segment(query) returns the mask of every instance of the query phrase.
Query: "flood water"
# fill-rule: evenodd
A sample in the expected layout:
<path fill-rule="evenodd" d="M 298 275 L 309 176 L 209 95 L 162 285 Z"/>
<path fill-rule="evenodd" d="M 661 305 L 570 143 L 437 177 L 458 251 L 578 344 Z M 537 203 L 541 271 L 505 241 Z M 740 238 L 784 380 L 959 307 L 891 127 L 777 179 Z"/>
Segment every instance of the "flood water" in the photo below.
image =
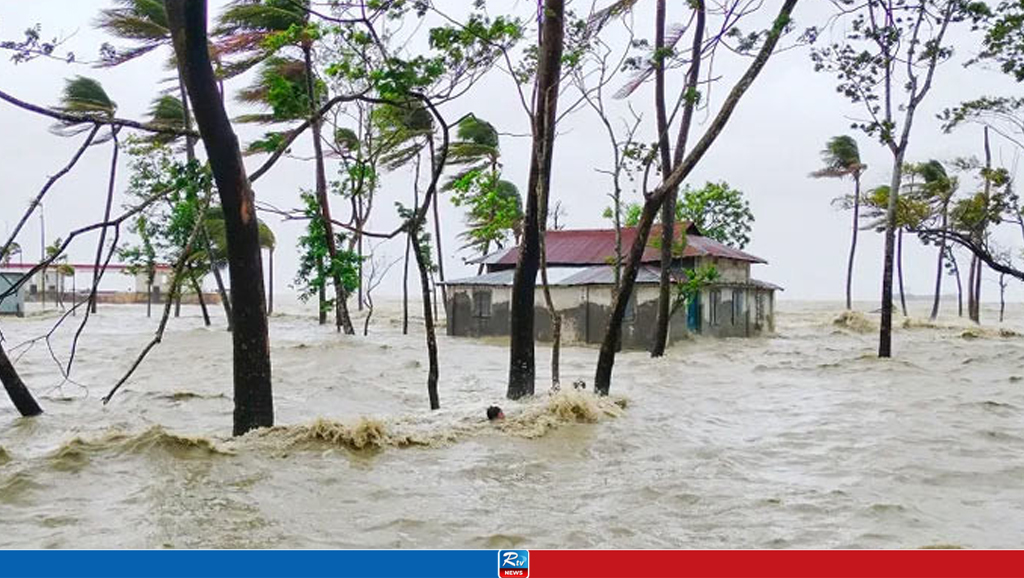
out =
<path fill-rule="evenodd" d="M 1024 341 L 1024 306 L 1009 307 L 1007 324 L 996 325 L 994 310 L 984 310 L 987 323 L 977 330 L 953 316 L 931 325 L 914 318 L 895 334 L 895 359 L 875 359 L 877 316 L 869 313 L 836 325 L 839 304 L 781 302 L 774 338 L 688 341 L 656 361 L 641 352 L 619 355 L 609 400 L 569 392 L 550 397 L 541 378 L 536 399 L 521 403 L 502 400 L 508 360 L 506 344 L 440 336 L 442 411 L 428 411 L 422 334 L 402 335 L 397 307 L 378 313 L 369 337 L 341 337 L 295 306 L 271 318 L 276 413 L 280 427 L 231 440 L 230 340 L 219 318 L 211 329 L 202 328 L 197 309 L 187 308 L 140 370 L 107 407 L 99 401 L 150 337 L 155 325 L 138 306 L 102 306 L 83 336 L 69 383 L 63 381 L 43 341 L 24 351 L 18 366 L 48 413 L 35 419 L 19 419 L 5 397 L 0 404 L 0 546 L 11 548 L 312 548 L 543 547 L 572 548 L 1019 547 L 1024 546 Z M 563 353 L 563 381 L 592 380 L 597 349 L 568 347 Z M 55 315 L 2 320 L 7 348 L 46 332 Z M 53 338 L 54 352 L 65 361 L 73 328 L 67 327 Z M 484 421 L 484 408 L 500 402 L 509 418 L 499 426 Z M 548 349 L 540 346 L 538 376 L 548 375 Z M 914 301 L 912 314 L 926 314 L 928 304 Z"/>

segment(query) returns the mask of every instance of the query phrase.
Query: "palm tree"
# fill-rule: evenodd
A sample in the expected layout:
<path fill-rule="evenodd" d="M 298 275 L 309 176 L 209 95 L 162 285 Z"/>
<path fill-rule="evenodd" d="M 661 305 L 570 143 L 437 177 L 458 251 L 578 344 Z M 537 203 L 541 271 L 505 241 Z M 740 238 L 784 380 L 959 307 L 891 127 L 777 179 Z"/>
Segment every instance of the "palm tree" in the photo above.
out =
<path fill-rule="evenodd" d="M 905 296 L 902 260 L 902 241 L 904 232 L 908 230 L 915 230 L 931 215 L 932 209 L 928 202 L 915 195 L 898 195 L 897 201 L 894 226 L 897 237 L 894 261 L 897 269 L 896 273 L 903 315 L 908 316 Z M 885 232 L 888 221 L 887 217 L 890 189 L 889 185 L 882 185 L 870 191 L 864 200 L 867 210 L 864 216 L 868 223 L 865 228 L 872 228 L 881 233 Z M 911 183 L 910 188 L 915 188 Z M 913 178 L 912 174 L 908 177 Z"/>
<path fill-rule="evenodd" d="M 113 117 L 117 108 L 116 103 L 111 99 L 98 81 L 81 75 L 66 81 L 60 99 L 58 110 L 109 119 Z M 110 126 L 109 138 L 114 142 L 108 182 L 108 192 L 102 222 L 109 222 L 111 213 L 119 149 L 117 138 L 118 127 Z M 93 280 L 89 306 L 94 314 L 97 309 L 95 290 L 98 285 L 100 273 L 99 266 L 108 228 L 102 227 L 100 232 L 95 261 L 97 266 L 93 272 Z M 70 135 L 95 128 L 90 123 L 62 121 L 54 129 L 58 134 Z M 45 289 L 45 268 L 43 268 L 43 276 Z M 95 141 L 100 142 L 105 139 L 101 138 Z"/>
<path fill-rule="evenodd" d="M 852 309 L 852 276 L 856 250 L 860 204 L 860 179 L 867 166 L 861 162 L 857 142 L 851 137 L 847 135 L 841 135 L 830 138 L 821 152 L 822 159 L 825 166 L 810 175 L 815 178 L 852 178 L 854 182 L 853 207 L 853 222 L 851 242 L 847 270 L 846 293 L 846 309 Z"/>
<path fill-rule="evenodd" d="M 933 206 L 935 215 L 940 219 L 940 230 L 944 231 L 948 228 L 949 207 L 959 183 L 957 178 L 949 176 L 944 166 L 938 160 L 931 160 L 927 162 L 909 166 L 906 171 L 909 175 L 920 177 L 922 181 L 920 184 L 914 183 L 909 186 L 908 195 L 919 197 Z M 940 305 L 941 285 L 944 268 L 944 258 L 946 254 L 947 248 L 945 235 L 940 235 L 937 262 L 937 270 L 933 303 L 930 319 L 935 320 L 938 315 Z"/>
<path fill-rule="evenodd" d="M 9 265 L 12 258 L 16 255 L 22 255 L 22 247 L 16 242 L 12 242 L 0 256 L 0 265 L 4 266 Z"/>
<path fill-rule="evenodd" d="M 332 262 L 336 261 L 338 252 L 329 202 L 324 153 L 321 139 L 322 119 L 317 112 L 324 96 L 323 83 L 317 79 L 313 63 L 313 49 L 314 35 L 305 33 L 308 22 L 308 0 L 234 0 L 221 15 L 217 32 L 221 39 L 218 48 L 224 54 L 235 55 L 238 59 L 225 66 L 225 74 L 230 75 L 239 74 L 262 62 L 265 70 L 293 63 L 294 59 L 275 56 L 279 49 L 272 48 L 264 41 L 273 35 L 291 30 L 300 30 L 293 47 L 298 48 L 302 57 L 305 103 L 301 103 L 295 98 L 286 98 L 288 112 L 306 114 L 310 122 L 315 160 L 316 194 L 326 231 L 329 255 Z M 335 291 L 336 327 L 348 334 L 355 334 L 347 309 L 347 294 L 339 272 L 332 268 L 332 279 Z M 293 84 L 289 87 L 293 96 L 302 95 Z M 268 60 L 282 58 L 277 62 Z"/>
<path fill-rule="evenodd" d="M 259 228 L 259 238 L 261 248 L 267 249 L 269 254 L 268 269 L 268 315 L 273 313 L 274 269 L 274 253 L 276 246 L 276 238 L 273 232 L 266 223 L 260 220 L 258 224 Z"/>

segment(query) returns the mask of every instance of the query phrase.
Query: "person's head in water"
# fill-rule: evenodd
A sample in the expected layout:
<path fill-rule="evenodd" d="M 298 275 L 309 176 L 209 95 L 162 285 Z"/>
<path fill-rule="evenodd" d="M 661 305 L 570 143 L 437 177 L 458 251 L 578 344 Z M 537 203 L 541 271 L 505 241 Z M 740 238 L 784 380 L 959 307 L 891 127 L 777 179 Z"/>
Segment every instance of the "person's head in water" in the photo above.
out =
<path fill-rule="evenodd" d="M 504 419 L 504 414 L 500 407 L 496 406 L 491 406 L 487 408 L 486 413 L 488 420 L 492 421 Z"/>

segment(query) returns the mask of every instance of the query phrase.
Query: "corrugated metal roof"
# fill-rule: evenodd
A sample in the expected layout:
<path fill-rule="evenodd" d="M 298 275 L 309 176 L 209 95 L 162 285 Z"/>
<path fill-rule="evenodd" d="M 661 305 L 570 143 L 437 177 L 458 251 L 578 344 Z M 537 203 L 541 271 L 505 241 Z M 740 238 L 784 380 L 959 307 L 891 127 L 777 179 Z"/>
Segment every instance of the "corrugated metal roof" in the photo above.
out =
<path fill-rule="evenodd" d="M 611 266 L 602 265 L 589 267 L 553 267 L 548 270 L 549 285 L 556 286 L 614 285 L 614 272 Z M 487 286 L 513 286 L 514 269 L 506 269 L 477 276 L 446 281 L 445 284 L 451 286 L 464 285 Z M 660 280 L 660 268 L 643 265 L 638 271 L 636 284 L 658 284 Z M 764 289 L 783 290 L 780 286 L 754 279 L 743 282 L 732 282 L 726 281 L 714 283 L 712 285 L 733 286 L 751 286 Z M 673 282 L 681 279 L 679 272 L 673 272 Z M 542 286 L 541 277 L 538 273 L 536 285 Z"/>
<path fill-rule="evenodd" d="M 615 254 L 615 229 L 592 229 L 588 230 L 572 230 L 548 231 L 546 235 L 547 261 L 550 266 L 593 265 L 609 265 Z M 698 230 L 691 223 L 680 223 L 676 228 L 677 238 L 687 230 L 687 243 L 682 257 L 716 257 L 756 263 L 767 263 L 762 259 L 698 234 Z M 518 247 L 512 247 L 483 257 L 475 261 L 491 265 L 515 265 L 518 257 Z M 643 254 L 641 263 L 660 263 L 660 249 L 652 244 L 654 240 L 660 239 L 660 227 L 655 226 L 650 236 L 650 242 Z M 622 233 L 623 252 L 627 252 L 637 236 L 637 228 L 623 228 Z"/>

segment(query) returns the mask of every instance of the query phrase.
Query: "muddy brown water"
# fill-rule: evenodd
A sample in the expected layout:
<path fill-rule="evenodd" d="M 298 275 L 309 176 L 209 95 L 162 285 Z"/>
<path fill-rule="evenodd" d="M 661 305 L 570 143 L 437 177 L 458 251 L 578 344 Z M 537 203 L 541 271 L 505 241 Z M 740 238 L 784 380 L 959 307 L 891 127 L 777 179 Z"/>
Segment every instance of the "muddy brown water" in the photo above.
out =
<path fill-rule="evenodd" d="M 1024 342 L 1024 306 L 1010 307 L 1008 324 L 973 327 L 953 317 L 932 325 L 915 318 L 896 331 L 894 360 L 874 358 L 876 315 L 857 315 L 836 325 L 837 304 L 781 302 L 776 337 L 755 339 L 695 340 L 675 346 L 665 358 L 651 361 L 644 353 L 623 353 L 616 364 L 611 400 L 565 392 L 521 403 L 502 401 L 508 358 L 500 342 L 440 337 L 442 411 L 428 411 L 422 335 L 402 336 L 396 308 L 380 313 L 369 338 L 339 336 L 297 308 L 271 319 L 277 428 L 232 440 L 229 336 L 221 327 L 201 328 L 196 309 L 171 322 L 169 336 L 107 407 L 99 399 L 134 357 L 155 326 L 138 306 L 104 306 L 92 321 L 78 351 L 71 382 L 64 384 L 43 342 L 22 350 L 18 366 L 48 412 L 38 419 L 18 419 L 6 399 L 0 401 L 0 546 L 11 548 L 257 548 L 560 547 L 665 548 L 919 547 L 941 545 L 1002 548 L 1024 546 Z M 591 380 L 597 349 L 566 348 L 562 365 L 564 381 Z M 52 314 L 1 322 L 8 347 L 38 335 L 55 320 Z M 500 427 L 483 421 L 484 407 L 500 402 L 509 418 Z M 72 331 L 61 330 L 53 349 L 64 360 Z M 547 348 L 540 347 L 538 375 L 547 376 Z"/>

